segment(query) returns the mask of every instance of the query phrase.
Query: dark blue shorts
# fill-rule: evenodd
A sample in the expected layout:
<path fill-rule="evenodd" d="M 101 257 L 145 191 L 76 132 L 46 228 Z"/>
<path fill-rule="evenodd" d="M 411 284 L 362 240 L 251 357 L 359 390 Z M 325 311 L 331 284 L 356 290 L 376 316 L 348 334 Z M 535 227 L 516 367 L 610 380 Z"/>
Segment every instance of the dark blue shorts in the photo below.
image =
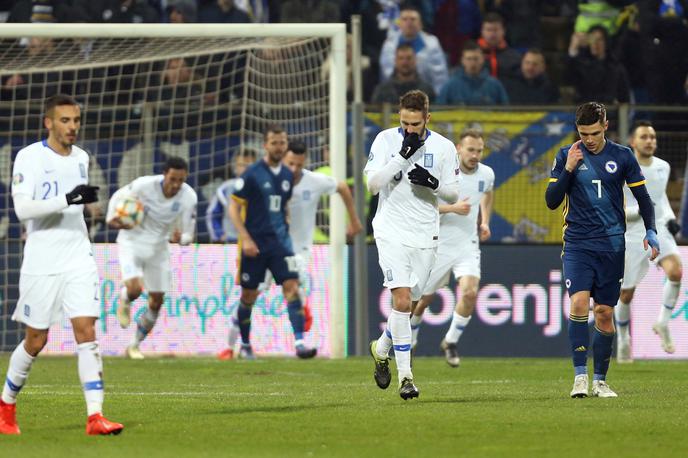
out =
<path fill-rule="evenodd" d="M 299 278 L 298 268 L 295 260 L 293 254 L 284 250 L 267 250 L 261 252 L 257 257 L 249 257 L 242 255 L 239 261 L 239 273 L 240 283 L 243 288 L 250 289 L 256 289 L 265 279 L 267 268 L 271 271 L 276 283 L 280 285 L 286 280 Z"/>
<path fill-rule="evenodd" d="M 567 289 L 570 296 L 579 291 L 589 291 L 596 304 L 615 306 L 619 298 L 624 271 L 624 261 L 625 251 L 610 252 L 571 248 L 566 246 L 562 255 L 564 276 Z"/>

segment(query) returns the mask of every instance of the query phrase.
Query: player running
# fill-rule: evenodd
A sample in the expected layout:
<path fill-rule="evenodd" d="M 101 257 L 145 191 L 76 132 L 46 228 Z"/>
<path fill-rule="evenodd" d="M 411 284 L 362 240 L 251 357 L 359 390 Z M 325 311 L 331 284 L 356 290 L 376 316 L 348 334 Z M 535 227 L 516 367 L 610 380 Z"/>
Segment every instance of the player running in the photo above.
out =
<path fill-rule="evenodd" d="M 665 190 L 670 176 L 670 165 L 665 161 L 655 156 L 657 141 L 655 129 L 648 122 L 638 122 L 634 128 L 632 134 L 631 145 L 647 183 L 646 187 L 653 202 L 658 233 L 658 237 L 662 252 L 653 262 L 662 268 L 668 278 L 664 284 L 659 316 L 653 327 L 654 332 L 660 337 L 663 350 L 668 353 L 674 353 L 675 349 L 669 330 L 668 324 L 679 295 L 682 275 L 682 266 L 678 248 L 673 236 L 679 230 Z M 641 249 L 643 234 L 643 227 L 640 218 L 638 205 L 629 188 L 625 187 L 627 231 L 625 236 L 626 248 L 624 278 L 618 303 L 615 309 L 616 324 L 619 330 L 617 338 L 617 360 L 622 363 L 632 361 L 632 355 L 629 330 L 630 324 L 630 306 L 636 286 L 640 283 L 646 274 L 650 263 L 647 252 Z"/>
<path fill-rule="evenodd" d="M 450 272 L 458 280 L 461 293 L 461 297 L 456 306 L 450 326 L 441 344 L 441 349 L 444 353 L 448 364 L 453 367 L 458 367 L 460 363 L 457 344 L 473 313 L 476 303 L 481 270 L 480 242 L 489 239 L 491 234 L 489 226 L 493 203 L 494 171 L 488 166 L 480 163 L 484 147 L 484 140 L 481 132 L 468 130 L 462 133 L 457 147 L 460 171 L 459 180 L 459 199 L 453 204 L 440 203 L 439 207 L 440 217 L 440 227 L 438 253 L 437 259 L 433 267 L 422 297 L 414 309 L 411 321 L 413 336 L 412 347 L 415 347 L 423 313 L 431 301 L 434 293 L 448 283 Z M 482 219 L 478 225 L 479 214 Z"/>
<path fill-rule="evenodd" d="M 171 274 L 169 242 L 187 245 L 193 241 L 196 221 L 195 215 L 197 200 L 196 192 L 185 182 L 188 175 L 188 165 L 184 159 L 177 157 L 170 157 L 165 163 L 162 175 L 144 176 L 119 189 L 110 200 L 106 221 L 113 228 L 120 229 L 117 239 L 118 251 L 123 283 L 117 314 L 121 327 L 126 329 L 130 323 L 130 310 L 131 302 L 138 298 L 145 288 L 148 294 L 148 305 L 144 313 L 137 320 L 137 328 L 131 343 L 126 349 L 125 354 L 132 359 L 144 359 L 139 346 L 154 327 L 166 293 L 170 288 Z M 145 216 L 142 223 L 134 227 L 128 227 L 117 217 L 115 209 L 119 200 L 130 195 L 140 200 L 145 209 Z M 179 223 L 181 230 L 175 228 Z"/>

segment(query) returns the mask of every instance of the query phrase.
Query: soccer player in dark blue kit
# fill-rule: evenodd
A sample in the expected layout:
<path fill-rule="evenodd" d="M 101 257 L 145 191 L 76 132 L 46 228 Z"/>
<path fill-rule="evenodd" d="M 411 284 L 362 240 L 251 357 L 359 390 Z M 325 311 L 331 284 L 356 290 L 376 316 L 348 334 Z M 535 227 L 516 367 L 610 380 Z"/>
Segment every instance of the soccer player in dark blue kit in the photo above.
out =
<path fill-rule="evenodd" d="M 648 194 L 640 167 L 631 150 L 604 138 L 608 125 L 604 104 L 589 102 L 577 107 L 575 123 L 580 139 L 569 147 L 562 148 L 556 155 L 546 193 L 547 206 L 554 211 L 563 201 L 564 228 L 562 257 L 564 276 L 571 303 L 568 331 L 573 357 L 575 376 L 571 397 L 588 397 L 587 353 L 589 344 L 588 322 L 590 298 L 594 300 L 594 328 L 592 342 L 594 369 L 592 396 L 617 397 L 606 382 L 615 330 L 613 322 L 613 306 L 617 303 L 624 272 L 625 233 L 626 227 L 623 191 L 624 182 L 628 184 L 639 205 L 639 211 L 647 231 L 643 243 L 645 248 L 652 247 L 652 260 L 659 255 L 659 246 L 655 225 L 653 204 Z"/>
<path fill-rule="evenodd" d="M 255 358 L 250 343 L 251 311 L 259 294 L 258 285 L 265 280 L 266 269 L 270 270 L 277 284 L 281 285 L 295 337 L 295 351 L 299 358 L 312 358 L 317 354 L 317 349 L 305 347 L 303 339 L 305 318 L 299 292 L 299 274 L 289 234 L 287 207 L 293 188 L 293 173 L 281 163 L 288 146 L 287 133 L 278 125 L 269 126 L 264 135 L 265 156 L 247 168 L 235 184 L 229 207 L 229 214 L 239 236 L 239 276 L 242 289 L 239 306 L 236 314 L 242 341 L 240 356 L 249 359 Z"/>

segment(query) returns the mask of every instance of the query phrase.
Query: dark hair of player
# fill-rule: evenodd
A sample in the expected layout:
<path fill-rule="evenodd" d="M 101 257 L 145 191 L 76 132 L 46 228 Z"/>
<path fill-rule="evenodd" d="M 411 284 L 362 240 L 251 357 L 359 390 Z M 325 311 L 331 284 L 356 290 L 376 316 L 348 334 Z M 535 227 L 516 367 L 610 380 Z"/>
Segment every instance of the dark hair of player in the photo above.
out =
<path fill-rule="evenodd" d="M 646 120 L 639 120 L 634 123 L 632 128 L 631 130 L 631 134 L 635 134 L 638 128 L 643 127 L 653 127 L 652 123 L 650 121 Z"/>
<path fill-rule="evenodd" d="M 68 95 L 62 94 L 57 94 L 48 98 L 45 103 L 45 110 L 44 112 L 46 117 L 51 117 L 55 107 L 64 105 L 79 106 L 79 105 L 74 98 Z"/>
<path fill-rule="evenodd" d="M 415 51 L 413 47 L 410 43 L 402 43 L 398 45 L 396 49 L 396 52 L 408 50 L 414 51 L 414 55 L 415 53 Z"/>
<path fill-rule="evenodd" d="M 284 128 L 281 126 L 277 124 L 271 124 L 269 125 L 268 125 L 264 133 L 264 141 L 267 141 L 269 133 L 277 134 L 280 134 L 285 132 Z"/>
<path fill-rule="evenodd" d="M 407 92 L 400 97 L 399 108 L 400 110 L 404 109 L 417 111 L 421 111 L 425 117 L 429 111 L 429 99 L 426 93 L 420 90 L 412 90 Z"/>
<path fill-rule="evenodd" d="M 422 15 L 420 9 L 416 6 L 409 2 L 404 2 L 399 8 L 399 12 L 406 11 L 414 11 L 419 14 L 422 19 Z"/>
<path fill-rule="evenodd" d="M 167 172 L 170 169 L 180 170 L 184 170 L 188 171 L 188 164 L 183 158 L 174 156 L 170 156 L 166 161 L 164 165 L 163 172 Z"/>
<path fill-rule="evenodd" d="M 606 120 L 606 108 L 602 103 L 594 102 L 586 102 L 578 107 L 576 111 L 575 120 L 575 125 L 591 125 L 597 123 L 603 124 Z"/>
<path fill-rule="evenodd" d="M 475 41 L 471 40 L 466 40 L 462 48 L 462 53 L 464 53 L 470 51 L 478 51 L 482 52 L 482 51 L 479 45 Z"/>
<path fill-rule="evenodd" d="M 305 143 L 302 142 L 297 140 L 295 141 L 290 141 L 288 147 L 288 151 L 290 151 L 295 154 L 299 155 L 303 155 L 307 152 L 307 148 L 305 144 Z"/>

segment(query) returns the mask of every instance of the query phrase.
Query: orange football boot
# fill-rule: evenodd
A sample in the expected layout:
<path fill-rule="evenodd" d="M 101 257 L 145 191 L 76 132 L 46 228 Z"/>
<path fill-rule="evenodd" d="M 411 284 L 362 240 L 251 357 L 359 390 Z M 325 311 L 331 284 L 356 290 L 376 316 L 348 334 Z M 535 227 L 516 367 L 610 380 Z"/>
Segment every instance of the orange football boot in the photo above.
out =
<path fill-rule="evenodd" d="M 109 434 L 117 435 L 122 432 L 123 428 L 122 424 L 110 421 L 104 417 L 101 413 L 97 413 L 88 417 L 86 428 L 86 434 L 89 435 L 111 435 Z"/>
<path fill-rule="evenodd" d="M 0 434 L 17 435 L 21 433 L 16 420 L 16 404 L 7 404 L 0 400 Z"/>

